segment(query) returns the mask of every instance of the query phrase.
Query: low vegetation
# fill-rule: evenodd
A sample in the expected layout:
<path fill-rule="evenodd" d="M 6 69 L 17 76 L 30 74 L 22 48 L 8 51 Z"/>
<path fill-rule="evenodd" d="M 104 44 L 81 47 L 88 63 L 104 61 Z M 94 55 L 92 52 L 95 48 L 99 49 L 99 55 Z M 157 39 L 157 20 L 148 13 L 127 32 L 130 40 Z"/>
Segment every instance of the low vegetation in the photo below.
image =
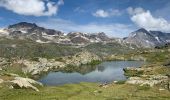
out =
<path fill-rule="evenodd" d="M 169 100 L 170 98 L 170 92 L 166 90 L 162 90 L 161 92 L 158 88 L 151 88 L 147 86 L 140 86 L 124 84 L 117 85 L 115 84 L 111 84 L 108 88 L 100 87 L 99 88 L 99 84 L 95 83 L 82 83 L 78 84 L 71 84 L 60 86 L 55 87 L 51 86 L 47 87 L 40 87 L 39 90 L 41 91 L 37 92 L 33 91 L 34 90 L 24 89 L 12 89 L 12 90 L 6 87 L 6 88 L 2 86 L 0 88 L 0 99 L 3 100 Z"/>
<path fill-rule="evenodd" d="M 6 39 L 0 38 L 0 57 L 4 57 L 9 59 L 12 58 L 17 58 L 21 59 L 22 58 L 31 59 L 35 59 L 36 57 L 40 57 L 49 59 L 59 57 L 71 55 L 75 55 L 74 54 L 81 51 L 81 49 L 80 49 L 65 45 L 55 44 L 51 43 L 47 44 L 42 44 L 34 42 L 30 40 L 26 40 L 12 39 Z"/>

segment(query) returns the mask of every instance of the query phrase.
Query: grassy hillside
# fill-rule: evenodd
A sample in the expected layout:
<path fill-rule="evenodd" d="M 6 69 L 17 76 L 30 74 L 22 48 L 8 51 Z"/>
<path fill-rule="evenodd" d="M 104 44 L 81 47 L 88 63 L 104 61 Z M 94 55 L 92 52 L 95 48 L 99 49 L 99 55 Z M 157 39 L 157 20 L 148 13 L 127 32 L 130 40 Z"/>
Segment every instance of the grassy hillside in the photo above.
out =
<path fill-rule="evenodd" d="M 131 52 L 135 50 L 131 48 L 130 49 L 129 45 L 124 45 L 126 44 L 122 45 L 124 44 L 120 45 L 122 44 L 115 42 L 111 42 L 113 43 L 97 43 L 91 44 L 85 47 L 83 47 L 89 51 L 101 56 L 107 56 L 111 54 L 126 54 Z M 137 47 L 133 46 L 131 46 L 135 48 Z"/>
<path fill-rule="evenodd" d="M 135 50 L 128 47 L 130 46 L 126 45 L 121 45 L 121 44 L 116 42 L 108 43 L 94 43 L 81 48 L 76 48 L 72 46 L 66 45 L 64 45 L 52 43 L 43 44 L 37 43 L 31 40 L 27 39 L 23 40 L 17 39 L 12 39 L 0 38 L 0 57 L 10 58 L 14 57 L 23 58 L 29 58 L 40 57 L 51 58 L 55 58 L 63 56 L 74 55 L 74 54 L 83 50 L 86 50 L 96 54 L 102 57 L 105 56 L 107 56 L 111 54 L 126 54 L 133 51 Z"/>
<path fill-rule="evenodd" d="M 42 44 L 34 42 L 30 40 L 24 40 L 12 39 L 14 40 L 9 39 L 5 39 L 1 38 L 0 41 L 0 57 L 11 58 L 11 57 L 28 58 L 39 57 L 52 58 L 64 56 L 71 55 L 73 55 L 78 52 L 81 51 L 80 49 L 71 47 L 72 46 L 67 46 L 63 45 L 48 43 L 50 44 Z"/>

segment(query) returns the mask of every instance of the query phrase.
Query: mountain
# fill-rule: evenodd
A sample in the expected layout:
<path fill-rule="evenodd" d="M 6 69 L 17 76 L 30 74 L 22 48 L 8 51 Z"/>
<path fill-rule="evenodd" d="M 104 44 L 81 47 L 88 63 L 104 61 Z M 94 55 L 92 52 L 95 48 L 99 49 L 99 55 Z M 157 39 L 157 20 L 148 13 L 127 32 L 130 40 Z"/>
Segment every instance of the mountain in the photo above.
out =
<path fill-rule="evenodd" d="M 170 35 L 169 33 L 165 33 L 158 31 L 147 31 L 146 29 L 142 28 L 134 32 L 130 33 L 130 35 L 126 38 L 124 40 L 125 42 L 136 45 L 137 47 L 152 48 L 161 46 L 165 46 L 164 45 L 169 43 L 170 41 Z"/>
<path fill-rule="evenodd" d="M 20 22 L 22 23 L 18 23 L 13 25 L 9 25 L 7 29 L 10 33 L 11 32 L 19 31 L 26 34 L 26 35 L 30 34 L 34 34 L 35 33 L 41 35 L 45 34 L 48 35 L 54 35 L 59 36 L 64 34 L 60 31 L 58 31 L 51 29 L 46 29 L 42 27 L 37 26 L 35 23 L 34 23 Z"/>
<path fill-rule="evenodd" d="M 42 27 L 40 27 L 34 23 L 21 22 L 19 23 L 12 25 L 10 25 L 6 28 L 5 29 L 0 31 L 0 32 L 3 37 L 5 32 L 6 34 L 6 36 L 11 38 L 22 39 L 30 39 L 37 42 L 42 43 L 55 43 L 64 44 L 79 45 L 83 45 L 91 43 L 103 42 L 110 41 L 110 39 L 104 32 L 91 34 L 79 32 L 71 32 L 66 35 L 63 32 L 51 29 L 47 29 Z"/>
<path fill-rule="evenodd" d="M 34 41 L 36 41 L 42 43 L 54 42 L 55 41 L 56 43 L 56 39 L 59 37 L 61 37 L 65 34 L 60 31 L 57 31 L 52 29 L 48 29 L 41 27 L 40 27 L 33 23 L 21 22 L 13 25 L 9 25 L 5 30 L 10 34 L 8 35 L 12 38 L 25 39 L 30 39 Z"/>

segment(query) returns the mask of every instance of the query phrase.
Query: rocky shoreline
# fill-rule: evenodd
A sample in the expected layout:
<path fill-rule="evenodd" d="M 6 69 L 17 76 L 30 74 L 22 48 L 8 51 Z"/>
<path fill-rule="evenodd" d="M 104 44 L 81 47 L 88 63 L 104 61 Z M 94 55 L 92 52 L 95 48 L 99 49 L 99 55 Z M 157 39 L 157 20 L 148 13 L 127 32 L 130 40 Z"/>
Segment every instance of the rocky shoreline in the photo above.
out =
<path fill-rule="evenodd" d="M 39 91 L 37 87 L 33 85 L 38 85 L 42 86 L 42 84 L 30 78 L 27 78 L 28 77 L 33 77 L 37 75 L 40 75 L 47 72 L 51 70 L 55 70 L 71 66 L 78 66 L 86 64 L 91 64 L 95 61 L 101 61 L 101 58 L 96 55 L 86 51 L 75 54 L 74 56 L 63 57 L 59 59 L 56 60 L 54 59 L 38 58 L 34 61 L 24 59 L 16 60 L 15 60 L 9 63 L 9 62 L 7 59 L 3 58 L 0 59 L 0 68 L 2 72 L 0 74 L 0 84 L 6 83 L 10 84 L 9 87 L 10 88 L 30 88 L 36 91 Z M 14 72 L 13 68 L 11 67 L 14 67 L 14 69 L 19 69 L 19 71 Z M 9 69 L 13 71 L 8 73 Z M 15 68 L 18 67 L 20 68 Z M 24 78 L 25 76 L 26 78 Z M 18 75 L 19 74 L 21 75 Z"/>
<path fill-rule="evenodd" d="M 158 71 L 162 70 L 166 71 L 166 68 L 169 72 L 169 68 L 168 68 L 165 66 L 160 66 L 150 65 L 146 65 L 144 66 L 143 66 L 139 68 L 129 67 L 124 69 L 124 73 L 128 78 L 126 82 L 128 84 L 134 84 L 134 85 L 136 84 L 141 86 L 146 85 L 150 86 L 151 87 L 157 86 L 158 87 L 165 89 L 170 90 L 170 77 L 168 73 L 167 75 L 165 71 L 164 74 L 161 74 L 162 72 L 161 73 Z M 157 69 L 157 73 L 156 71 Z"/>

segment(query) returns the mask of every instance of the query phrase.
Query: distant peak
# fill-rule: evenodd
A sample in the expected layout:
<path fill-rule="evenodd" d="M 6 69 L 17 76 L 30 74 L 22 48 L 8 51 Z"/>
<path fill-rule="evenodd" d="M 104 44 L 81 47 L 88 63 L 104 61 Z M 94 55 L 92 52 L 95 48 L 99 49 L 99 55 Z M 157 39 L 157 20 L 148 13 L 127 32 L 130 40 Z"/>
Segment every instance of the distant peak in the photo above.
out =
<path fill-rule="evenodd" d="M 141 32 L 148 33 L 148 31 L 146 29 L 142 28 L 139 29 L 135 32 Z"/>
<path fill-rule="evenodd" d="M 38 26 L 34 23 L 22 22 L 15 24 L 11 25 L 10 24 L 8 28 L 23 27 L 36 27 Z"/>

